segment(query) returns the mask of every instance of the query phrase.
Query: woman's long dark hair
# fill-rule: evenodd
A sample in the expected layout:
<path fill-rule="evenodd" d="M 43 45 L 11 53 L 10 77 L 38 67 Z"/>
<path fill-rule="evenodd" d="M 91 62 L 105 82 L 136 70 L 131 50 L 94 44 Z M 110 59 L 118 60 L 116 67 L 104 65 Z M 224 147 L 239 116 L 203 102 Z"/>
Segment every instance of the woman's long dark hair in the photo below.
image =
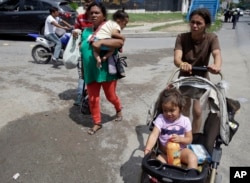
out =
<path fill-rule="evenodd" d="M 198 15 L 202 17 L 204 19 L 205 23 L 208 27 L 210 26 L 212 22 L 211 18 L 211 14 L 209 10 L 205 8 L 200 8 L 195 10 L 190 14 L 189 18 L 189 22 L 194 15 Z"/>

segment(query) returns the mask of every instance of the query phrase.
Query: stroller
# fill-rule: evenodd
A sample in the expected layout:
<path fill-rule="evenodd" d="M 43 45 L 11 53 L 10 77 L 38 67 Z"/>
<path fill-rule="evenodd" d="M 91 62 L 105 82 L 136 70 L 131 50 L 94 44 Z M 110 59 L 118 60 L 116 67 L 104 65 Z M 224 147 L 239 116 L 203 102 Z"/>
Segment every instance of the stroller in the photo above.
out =
<path fill-rule="evenodd" d="M 193 135 L 193 140 L 190 147 L 194 147 L 198 146 L 204 148 L 197 154 L 199 165 L 199 169 L 187 169 L 182 166 L 180 167 L 163 163 L 156 159 L 156 157 L 159 153 L 163 153 L 159 149 L 157 144 L 152 151 L 145 156 L 142 161 L 142 173 L 140 178 L 140 182 L 143 183 L 159 182 L 166 183 L 222 183 L 222 176 L 217 171 L 222 154 L 221 144 L 228 145 L 239 126 L 239 123 L 234 120 L 234 114 L 240 109 L 240 104 L 238 101 L 225 97 L 225 88 L 223 82 L 223 78 L 220 73 L 221 79 L 217 84 L 214 84 L 210 81 L 204 78 L 198 76 L 182 77 L 173 81 L 174 76 L 179 72 L 178 68 L 169 79 L 167 87 L 172 87 L 176 88 L 186 97 L 193 99 L 199 100 L 202 108 L 202 117 L 203 119 L 200 132 Z M 153 122 L 158 115 L 157 109 L 158 101 L 156 101 L 148 111 L 147 125 L 149 126 L 149 130 L 152 131 L 153 127 Z M 207 72 L 207 67 L 193 67 L 193 70 L 197 70 Z M 189 118 L 192 122 L 192 117 Z"/>

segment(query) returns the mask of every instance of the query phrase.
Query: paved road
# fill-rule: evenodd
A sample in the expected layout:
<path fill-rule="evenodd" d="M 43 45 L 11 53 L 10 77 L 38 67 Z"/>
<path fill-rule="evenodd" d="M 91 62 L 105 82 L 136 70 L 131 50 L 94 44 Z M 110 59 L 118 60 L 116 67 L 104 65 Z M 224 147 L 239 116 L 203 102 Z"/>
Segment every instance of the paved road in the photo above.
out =
<path fill-rule="evenodd" d="M 162 38 L 128 38 L 124 49 L 128 60 L 127 77 L 119 82 L 118 89 L 124 108 L 124 122 L 116 123 L 112 121 L 115 111 L 102 95 L 102 101 L 103 129 L 94 136 L 89 136 L 86 132 L 91 123 L 90 117 L 81 115 L 78 108 L 72 105 L 76 96 L 77 70 L 66 70 L 63 65 L 57 69 L 53 68 L 51 64 L 45 65 L 34 64 L 30 55 L 31 46 L 35 43 L 30 41 L 0 41 L 1 52 L 0 65 L 0 105 L 1 115 L 0 124 L 1 128 L 0 133 L 0 182 L 7 183 L 12 182 L 45 183 L 62 183 L 67 182 L 84 183 L 88 182 L 95 183 L 105 182 L 110 183 L 134 183 L 138 180 L 143 147 L 149 132 L 145 122 L 147 110 L 160 91 L 165 85 L 171 73 L 175 68 L 172 63 L 174 37 Z M 228 147 L 223 147 L 223 154 L 219 171 L 223 174 L 223 183 L 229 183 L 229 166 L 249 166 L 250 162 L 248 155 L 249 150 L 248 133 L 248 119 L 250 119 L 249 108 L 250 89 L 248 80 L 249 76 L 249 24 L 249 18 L 239 20 L 236 30 L 231 30 L 231 24 L 224 24 L 222 30 L 218 32 L 221 43 L 223 58 L 223 71 L 226 81 L 231 85 L 226 95 L 242 100 L 242 107 L 240 112 L 236 117 L 241 125 L 239 131 Z M 15 182 L 12 177 L 17 173 L 21 174 Z"/>

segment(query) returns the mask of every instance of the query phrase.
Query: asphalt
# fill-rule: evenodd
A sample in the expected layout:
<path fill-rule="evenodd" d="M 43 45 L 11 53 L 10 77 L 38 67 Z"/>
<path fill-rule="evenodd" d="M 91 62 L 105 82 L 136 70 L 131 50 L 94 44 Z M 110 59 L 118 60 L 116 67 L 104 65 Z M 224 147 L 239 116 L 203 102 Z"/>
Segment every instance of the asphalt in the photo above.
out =
<path fill-rule="evenodd" d="M 45 65 L 34 63 L 30 54 L 31 48 L 36 42 L 9 40 L 0 40 L 1 49 L 0 70 L 1 74 L 0 81 L 0 109 L 1 113 L 0 124 L 0 183 L 101 183 L 135 183 L 140 176 L 141 164 L 145 142 L 149 133 L 145 122 L 148 109 L 151 103 L 157 96 L 159 91 L 166 83 L 174 68 L 172 57 L 175 38 L 164 39 L 160 38 L 149 39 L 127 39 L 124 48 L 128 66 L 125 79 L 118 81 L 118 91 L 124 107 L 124 121 L 120 123 L 113 122 L 113 116 L 115 112 L 110 104 L 102 97 L 102 106 L 103 128 L 92 137 L 87 134 L 88 127 L 92 127 L 92 121 L 90 117 L 79 112 L 79 108 L 72 105 L 76 96 L 77 78 L 77 73 L 76 69 L 68 70 L 62 65 L 56 68 L 50 63 Z M 223 60 L 223 73 L 230 86 L 229 97 L 234 99 L 249 100 L 249 56 L 249 41 L 248 37 L 249 21 L 247 17 L 239 22 L 236 29 L 232 30 L 232 23 L 224 24 L 218 34 L 221 44 Z M 240 128 L 233 140 L 228 147 L 223 147 L 223 154 L 218 172 L 223 174 L 223 183 L 229 182 L 229 166 L 249 167 L 249 142 L 248 137 L 249 102 L 245 102 L 236 118 L 240 123 Z M 149 33 L 147 25 L 136 27 L 137 32 L 130 32 L 138 37 Z M 133 27 L 126 27 L 124 34 L 128 35 Z M 161 34 L 153 32 L 158 36 Z"/>

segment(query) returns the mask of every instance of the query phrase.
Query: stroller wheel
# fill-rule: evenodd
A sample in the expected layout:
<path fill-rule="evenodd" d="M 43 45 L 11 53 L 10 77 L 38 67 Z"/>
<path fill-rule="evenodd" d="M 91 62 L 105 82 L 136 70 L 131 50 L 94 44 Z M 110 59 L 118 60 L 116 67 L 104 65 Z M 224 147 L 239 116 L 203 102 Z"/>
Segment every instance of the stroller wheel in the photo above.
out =
<path fill-rule="evenodd" d="M 215 183 L 222 183 L 222 175 L 218 173 L 217 172 L 215 179 Z"/>
<path fill-rule="evenodd" d="M 142 170 L 140 178 L 139 183 L 160 183 L 157 179 L 147 174 L 147 173 Z"/>
<path fill-rule="evenodd" d="M 222 183 L 222 175 L 221 174 L 217 172 L 215 176 L 214 181 L 212 181 L 214 183 Z M 209 176 L 206 181 L 206 183 L 211 183 L 211 180 L 211 176 Z"/>
<path fill-rule="evenodd" d="M 147 173 L 142 170 L 141 173 L 139 180 L 139 183 L 151 183 L 150 180 L 150 179 Z"/>

